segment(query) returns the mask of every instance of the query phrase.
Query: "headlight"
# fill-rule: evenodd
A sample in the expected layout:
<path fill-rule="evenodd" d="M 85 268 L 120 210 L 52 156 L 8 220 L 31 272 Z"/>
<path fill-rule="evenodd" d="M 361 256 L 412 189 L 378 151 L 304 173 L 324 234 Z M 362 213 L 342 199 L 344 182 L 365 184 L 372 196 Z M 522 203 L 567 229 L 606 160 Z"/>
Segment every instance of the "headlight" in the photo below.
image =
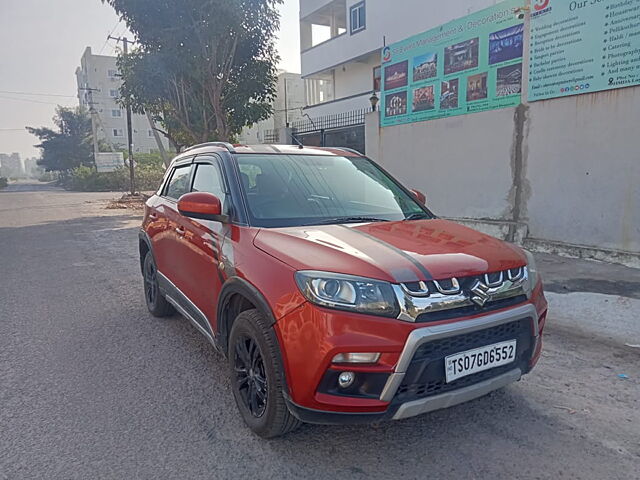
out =
<path fill-rule="evenodd" d="M 347 275 L 326 272 L 308 271 L 300 271 L 295 274 L 296 281 L 302 293 L 310 302 L 325 307 L 387 317 L 396 317 L 399 313 L 399 308 L 391 284 L 382 281 Z"/>
<path fill-rule="evenodd" d="M 539 278 L 536 265 L 535 260 L 532 253 L 526 250 L 523 250 L 527 258 L 528 283 L 527 293 L 530 295 L 532 293 L 538 282 Z"/>

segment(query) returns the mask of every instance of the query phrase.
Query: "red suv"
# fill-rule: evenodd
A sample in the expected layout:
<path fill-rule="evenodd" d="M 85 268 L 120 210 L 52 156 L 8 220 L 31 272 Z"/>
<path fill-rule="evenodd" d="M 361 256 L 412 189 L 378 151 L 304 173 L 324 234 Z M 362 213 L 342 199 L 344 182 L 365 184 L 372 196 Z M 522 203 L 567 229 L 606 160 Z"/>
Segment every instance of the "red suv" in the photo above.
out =
<path fill-rule="evenodd" d="M 532 256 L 522 249 L 447 220 L 439 219 L 426 208 L 424 195 L 407 189 L 364 155 L 347 149 L 326 149 L 285 146 L 235 146 L 211 142 L 191 148 L 174 159 L 158 192 L 147 201 L 139 243 L 146 301 L 151 314 L 160 317 L 179 311 L 227 358 L 233 393 L 244 421 L 258 436 L 273 437 L 289 432 L 302 422 L 328 424 L 361 423 L 405 418 L 468 401 L 516 381 L 532 369 L 540 355 L 547 305 Z"/>

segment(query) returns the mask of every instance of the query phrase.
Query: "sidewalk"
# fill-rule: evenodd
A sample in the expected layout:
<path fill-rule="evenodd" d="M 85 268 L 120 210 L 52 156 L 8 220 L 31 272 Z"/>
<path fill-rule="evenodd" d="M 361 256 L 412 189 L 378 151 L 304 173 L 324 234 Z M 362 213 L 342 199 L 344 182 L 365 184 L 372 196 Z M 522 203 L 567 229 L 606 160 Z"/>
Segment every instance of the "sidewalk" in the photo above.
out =
<path fill-rule="evenodd" d="M 614 345 L 640 353 L 640 270 L 619 265 L 580 259 L 573 259 L 547 254 L 536 254 L 537 266 L 542 275 L 550 308 L 549 323 L 559 328 L 572 330 L 587 336 L 611 341 Z"/>

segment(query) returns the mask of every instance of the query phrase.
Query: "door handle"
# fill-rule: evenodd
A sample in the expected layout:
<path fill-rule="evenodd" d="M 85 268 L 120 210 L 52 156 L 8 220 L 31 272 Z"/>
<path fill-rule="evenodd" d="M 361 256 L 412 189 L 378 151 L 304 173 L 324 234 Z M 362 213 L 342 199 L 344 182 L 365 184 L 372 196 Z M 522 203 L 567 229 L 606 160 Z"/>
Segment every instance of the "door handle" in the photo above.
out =
<path fill-rule="evenodd" d="M 183 227 L 176 227 L 175 230 L 176 233 L 178 233 L 178 235 L 183 236 L 185 235 L 186 231 Z"/>

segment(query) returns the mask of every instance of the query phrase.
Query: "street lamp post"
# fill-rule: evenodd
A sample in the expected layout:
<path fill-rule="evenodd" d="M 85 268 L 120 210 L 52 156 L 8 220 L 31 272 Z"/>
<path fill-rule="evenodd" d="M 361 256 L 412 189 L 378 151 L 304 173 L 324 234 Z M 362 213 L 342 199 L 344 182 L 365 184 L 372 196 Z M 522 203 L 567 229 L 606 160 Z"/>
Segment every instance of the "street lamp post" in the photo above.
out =
<path fill-rule="evenodd" d="M 379 99 L 375 92 L 375 90 L 369 100 L 370 100 L 371 105 L 373 113 L 374 112 L 377 110 L 377 106 L 379 102 Z"/>

